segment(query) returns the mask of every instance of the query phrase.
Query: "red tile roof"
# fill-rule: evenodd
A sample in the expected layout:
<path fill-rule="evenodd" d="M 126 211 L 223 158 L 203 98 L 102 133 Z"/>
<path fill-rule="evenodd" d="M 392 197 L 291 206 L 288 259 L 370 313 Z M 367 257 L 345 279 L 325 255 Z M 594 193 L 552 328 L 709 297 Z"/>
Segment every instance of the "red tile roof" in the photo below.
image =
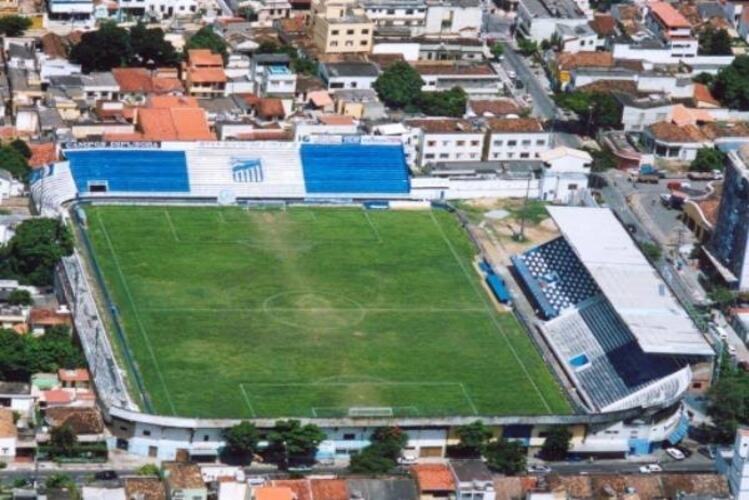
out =
<path fill-rule="evenodd" d="M 215 136 L 210 130 L 204 110 L 197 108 L 143 108 L 138 111 L 138 126 L 142 131 L 144 140 L 177 140 L 182 141 L 215 140 Z"/>
<path fill-rule="evenodd" d="M 295 480 L 272 480 L 272 486 L 277 487 L 285 487 L 290 489 L 295 496 L 295 500 L 313 500 L 311 486 L 309 480 L 305 479 L 299 479 Z"/>
<path fill-rule="evenodd" d="M 420 75 L 476 75 L 480 76 L 487 75 L 495 75 L 494 70 L 487 64 L 464 65 L 452 64 L 417 64 L 413 66 Z"/>
<path fill-rule="evenodd" d="M 264 119 L 283 118 L 285 114 L 282 101 L 280 99 L 272 98 L 261 98 L 256 105 L 257 115 Z"/>
<path fill-rule="evenodd" d="M 42 399 L 49 404 L 66 404 L 71 403 L 74 399 L 75 395 L 68 391 L 60 389 L 52 389 L 54 390 L 43 391 L 42 395 Z"/>
<path fill-rule="evenodd" d="M 667 27 L 671 29 L 684 28 L 691 28 L 689 21 L 670 4 L 667 2 L 656 2 L 650 3 L 649 6 L 653 14 Z"/>
<path fill-rule="evenodd" d="M 519 106 L 512 99 L 500 99 L 496 100 L 473 100 L 469 101 L 468 105 L 475 114 L 479 116 L 490 115 L 495 116 L 499 116 L 511 114 L 517 114 L 521 111 Z"/>
<path fill-rule="evenodd" d="M 67 313 L 59 313 L 53 309 L 31 308 L 29 323 L 32 325 L 46 326 L 71 325 L 71 316 Z"/>
<path fill-rule="evenodd" d="M 58 369 L 58 377 L 60 381 L 65 382 L 86 382 L 90 381 L 90 375 L 88 370 L 84 368 L 80 368 L 76 369 Z"/>
<path fill-rule="evenodd" d="M 208 49 L 192 49 L 188 51 L 188 60 L 190 65 L 194 67 L 198 66 L 203 67 L 219 67 L 223 68 L 223 60 L 221 55 L 214 53 Z"/>
<path fill-rule="evenodd" d="M 534 118 L 499 118 L 497 119 L 491 119 L 487 121 L 487 127 L 492 132 L 522 133 L 543 132 L 543 127 L 540 121 Z"/>
<path fill-rule="evenodd" d="M 342 479 L 312 479 L 311 484 L 312 492 L 314 500 L 349 500 L 349 494 L 346 481 Z"/>
<path fill-rule="evenodd" d="M 608 36 L 614 34 L 616 30 L 616 22 L 612 15 L 608 14 L 595 14 L 593 20 L 588 23 L 594 31 L 598 34 L 602 36 Z"/>
<path fill-rule="evenodd" d="M 49 142 L 51 143 L 33 144 L 34 143 L 28 144 L 32 154 L 28 161 L 29 165 L 33 168 L 41 167 L 55 162 L 58 158 L 57 151 L 55 143 Z"/>
<path fill-rule="evenodd" d="M 211 83 L 215 82 L 222 83 L 227 81 L 226 74 L 222 68 L 206 67 L 201 67 L 197 68 L 188 68 L 188 77 L 189 81 L 199 83 Z"/>
<path fill-rule="evenodd" d="M 658 122 L 649 126 L 648 129 L 654 138 L 665 142 L 680 143 L 703 142 L 706 138 L 699 128 L 694 125 L 689 125 L 681 126 L 668 122 Z"/>
<path fill-rule="evenodd" d="M 576 53 L 562 52 L 557 57 L 557 64 L 560 70 L 568 70 L 583 67 L 614 67 L 614 59 L 611 52 L 584 51 Z"/>
<path fill-rule="evenodd" d="M 411 467 L 411 471 L 418 485 L 420 492 L 450 492 L 455 491 L 455 485 L 452 473 L 447 465 L 439 464 L 419 464 Z"/>
<path fill-rule="evenodd" d="M 698 83 L 694 83 L 694 88 L 693 95 L 694 101 L 716 107 L 720 105 L 720 103 L 712 94 L 710 90 L 706 85 Z"/>

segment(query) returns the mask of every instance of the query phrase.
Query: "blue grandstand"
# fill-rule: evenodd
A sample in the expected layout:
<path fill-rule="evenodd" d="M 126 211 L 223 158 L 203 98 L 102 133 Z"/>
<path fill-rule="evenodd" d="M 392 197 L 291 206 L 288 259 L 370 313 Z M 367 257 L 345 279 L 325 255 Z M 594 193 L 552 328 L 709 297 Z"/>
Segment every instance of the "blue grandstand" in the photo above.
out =
<path fill-rule="evenodd" d="M 70 164 L 70 168 L 78 193 L 99 192 L 168 193 L 188 193 L 190 188 L 185 151 L 92 149 L 90 150 L 68 150 L 65 154 Z"/>
<path fill-rule="evenodd" d="M 300 147 L 306 191 L 312 194 L 408 194 L 410 189 L 408 171 L 402 147 L 398 145 L 369 145 L 349 144 L 343 145 L 305 144 Z"/>

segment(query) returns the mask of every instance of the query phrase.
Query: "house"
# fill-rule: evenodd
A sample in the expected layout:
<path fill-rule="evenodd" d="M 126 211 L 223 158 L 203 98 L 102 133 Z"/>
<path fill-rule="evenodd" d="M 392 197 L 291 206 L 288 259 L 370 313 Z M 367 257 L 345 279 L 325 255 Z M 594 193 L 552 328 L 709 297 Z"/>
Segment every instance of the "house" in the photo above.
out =
<path fill-rule="evenodd" d="M 27 324 L 30 308 L 21 306 L 0 305 L 0 328 L 9 329 L 13 329 L 20 333 L 26 333 L 27 329 Z"/>
<path fill-rule="evenodd" d="M 385 478 L 379 479 L 358 478 L 346 480 L 351 498 L 358 498 L 368 500 L 414 500 L 418 499 L 418 493 L 414 483 L 411 479 L 405 478 Z"/>
<path fill-rule="evenodd" d="M 251 490 L 247 483 L 235 481 L 222 480 L 218 482 L 218 493 L 217 500 L 251 500 Z"/>
<path fill-rule="evenodd" d="M 372 86 L 379 75 L 379 69 L 373 63 L 363 62 L 348 62 L 346 63 L 334 63 L 322 64 L 320 67 L 320 75 L 329 90 L 346 89 L 372 89 Z"/>
<path fill-rule="evenodd" d="M 514 100 L 506 98 L 501 99 L 485 100 L 468 100 L 466 116 L 471 117 L 495 118 L 506 117 L 509 115 L 519 115 L 522 110 Z"/>
<path fill-rule="evenodd" d="M 573 52 L 562 52 L 557 55 L 555 61 L 551 63 L 552 69 L 553 77 L 560 90 L 566 90 L 572 81 L 572 76 L 573 71 L 581 68 L 599 69 L 606 69 L 614 67 L 614 59 L 612 53 L 608 52 L 587 51 Z"/>
<path fill-rule="evenodd" d="M 61 326 L 68 327 L 72 326 L 72 321 L 70 311 L 66 308 L 50 309 L 33 307 L 31 310 L 29 318 L 29 325 L 31 330 L 34 335 L 43 335 L 48 329 Z"/>
<path fill-rule="evenodd" d="M 458 1 L 440 0 L 427 0 L 427 10 L 423 35 L 460 36 L 468 38 L 476 37 L 480 34 L 482 23 L 482 6 L 478 0 L 462 0 Z"/>
<path fill-rule="evenodd" d="M 224 95 L 227 81 L 227 77 L 224 68 L 224 64 L 222 56 L 214 53 L 207 49 L 192 49 L 188 51 L 187 60 L 185 64 L 185 85 L 188 95 L 196 97 L 208 98 Z"/>
<path fill-rule="evenodd" d="M 112 68 L 112 74 L 119 87 L 121 97 L 126 100 L 131 101 L 141 102 L 145 101 L 146 97 L 153 94 L 158 95 L 170 94 L 175 95 L 180 95 L 185 91 L 182 83 L 177 77 L 176 73 L 168 72 L 161 70 L 152 71 L 145 68 Z"/>
<path fill-rule="evenodd" d="M 377 34 L 409 36 L 413 36 L 423 32 L 426 24 L 427 12 L 427 0 L 363 0 L 359 2 L 365 14 L 375 25 L 375 30 Z"/>
<path fill-rule="evenodd" d="M 411 467 L 410 472 L 416 482 L 420 500 L 428 500 L 440 498 L 453 498 L 456 491 L 456 487 L 452 472 L 448 466 L 444 464 L 419 464 Z"/>
<path fill-rule="evenodd" d="M 570 26 L 562 24 L 557 25 L 556 35 L 558 35 L 561 45 L 561 51 L 568 53 L 577 53 L 583 51 L 589 51 L 594 50 L 603 45 L 598 35 L 589 24 L 583 24 L 575 26 Z"/>
<path fill-rule="evenodd" d="M 493 476 L 482 460 L 451 460 L 449 466 L 452 472 L 456 490 L 456 500 L 495 500 L 496 496 L 493 480 Z"/>
<path fill-rule="evenodd" d="M 7 408 L 23 415 L 29 415 L 35 406 L 36 396 L 32 394 L 30 384 L 19 382 L 6 382 L 4 381 L 0 383 L 0 406 Z"/>
<path fill-rule="evenodd" d="M 252 9 L 257 19 L 256 23 L 260 26 L 268 27 L 272 26 L 273 21 L 288 18 L 292 9 L 291 3 L 287 0 L 250 0 L 242 4 Z"/>
<path fill-rule="evenodd" d="M 65 27 L 69 29 L 74 27 L 81 28 L 93 28 L 93 23 L 94 4 L 93 0 L 51 0 L 47 3 L 46 28 Z"/>
<path fill-rule="evenodd" d="M 184 96 L 162 95 L 154 95 L 148 99 L 147 106 L 136 108 L 134 117 L 135 125 L 132 129 L 123 132 L 117 131 L 103 134 L 106 140 L 118 141 L 123 140 L 178 141 L 215 140 L 215 135 L 210 130 L 206 111 L 200 107 L 196 98 Z"/>
<path fill-rule="evenodd" d="M 166 492 L 169 500 L 207 500 L 207 489 L 202 477 L 199 466 L 191 463 L 169 462 L 165 462 L 162 466 L 164 474 L 164 479 L 166 486 Z"/>
<path fill-rule="evenodd" d="M 288 487 L 274 486 L 259 486 L 252 489 L 252 500 L 297 500 L 292 490 Z"/>
<path fill-rule="evenodd" d="M 407 120 L 406 126 L 409 130 L 405 143 L 408 165 L 421 168 L 437 162 L 444 162 L 477 161 L 481 160 L 484 147 L 485 133 L 477 126 L 466 120 L 456 119 L 433 118 L 427 119 Z"/>
<path fill-rule="evenodd" d="M 34 373 L 31 377 L 31 382 L 32 390 L 36 392 L 49 390 L 60 387 L 60 382 L 56 373 Z"/>
<path fill-rule="evenodd" d="M 687 162 L 694 160 L 699 149 L 710 146 L 711 142 L 697 126 L 692 124 L 680 126 L 670 122 L 663 121 L 647 126 L 644 130 L 643 141 L 647 149 L 659 157 Z"/>
<path fill-rule="evenodd" d="M 17 180 L 6 170 L 0 168 L 0 202 L 11 197 L 14 197 L 22 195 L 24 187 L 23 183 Z"/>
<path fill-rule="evenodd" d="M 334 111 L 339 114 L 351 117 L 358 120 L 377 120 L 387 117 L 387 112 L 385 106 L 379 99 L 375 91 L 370 89 L 347 89 L 345 90 L 338 90 L 333 93 L 334 101 Z"/>
<path fill-rule="evenodd" d="M 252 59 L 250 70 L 251 78 L 254 83 L 254 93 L 259 96 L 291 98 L 295 93 L 296 89 L 297 76 L 291 69 L 291 62 L 288 54 L 257 54 Z"/>
<path fill-rule="evenodd" d="M 545 169 L 543 178 L 542 199 L 567 203 L 580 190 L 586 188 L 588 184 L 588 179 L 593 160 L 589 152 L 564 146 L 560 146 L 541 153 L 540 158 L 544 163 Z"/>
<path fill-rule="evenodd" d="M 644 97 L 635 97 L 631 94 L 620 92 L 612 92 L 611 94 L 621 106 L 622 112 L 621 123 L 625 131 L 642 131 L 646 127 L 655 123 L 669 121 L 672 119 L 674 107 L 670 100 L 667 96 L 655 94 Z"/>
<path fill-rule="evenodd" d="M 0 460 L 6 461 L 13 460 L 16 455 L 16 451 L 18 432 L 14 422 L 13 411 L 9 409 L 3 408 L 0 411 Z"/>
<path fill-rule="evenodd" d="M 489 64 L 483 63 L 476 64 L 461 62 L 451 63 L 418 63 L 413 66 L 425 82 L 421 91 L 445 91 L 456 87 L 461 87 L 471 99 L 484 97 L 489 98 L 496 97 L 502 87 L 502 81 L 500 77 Z"/>
<path fill-rule="evenodd" d="M 104 440 L 104 423 L 101 415 L 97 408 L 93 407 L 49 407 L 44 412 L 44 421 L 52 428 L 67 426 L 75 433 L 79 441 L 84 442 L 98 442 Z"/>
<path fill-rule="evenodd" d="M 87 369 L 83 368 L 78 368 L 76 369 L 62 369 L 58 370 L 58 378 L 63 388 L 82 389 L 91 389 L 91 384 L 90 375 Z"/>
<path fill-rule="evenodd" d="M 541 122 L 534 118 L 498 118 L 486 120 L 488 148 L 488 153 L 486 159 L 490 161 L 502 160 L 527 159 L 538 159 L 543 151 L 548 150 L 551 145 L 551 134 L 543 129 Z"/>
<path fill-rule="evenodd" d="M 517 10 L 517 29 L 525 36 L 538 43 L 550 39 L 560 25 L 565 25 L 572 28 L 587 24 L 588 20 L 587 16 L 576 2 L 572 0 L 561 0 L 553 3 L 542 0 L 519 0 Z"/>
<path fill-rule="evenodd" d="M 365 15 L 363 10 L 352 0 L 321 0 L 314 4 L 311 19 L 311 30 L 313 43 L 322 54 L 346 54 L 367 53 L 371 52 L 374 28 L 374 23 Z"/>
<path fill-rule="evenodd" d="M 328 500 L 349 500 L 350 498 L 347 482 L 343 479 L 310 479 L 313 500 L 323 499 Z"/>
<path fill-rule="evenodd" d="M 122 482 L 125 490 L 126 500 L 166 500 L 166 490 L 163 482 L 158 477 L 131 476 L 123 478 Z"/>
<path fill-rule="evenodd" d="M 119 0 L 118 6 L 124 14 L 138 18 L 147 15 L 151 18 L 164 19 L 175 17 L 183 17 L 192 16 L 202 8 L 207 7 L 207 3 L 201 0 Z"/>

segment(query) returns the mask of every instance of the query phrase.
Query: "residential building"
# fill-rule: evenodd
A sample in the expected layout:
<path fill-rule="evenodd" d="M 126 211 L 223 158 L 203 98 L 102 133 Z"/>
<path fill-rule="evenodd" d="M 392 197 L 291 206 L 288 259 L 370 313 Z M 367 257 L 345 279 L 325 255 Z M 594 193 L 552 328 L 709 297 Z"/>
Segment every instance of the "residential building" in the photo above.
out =
<path fill-rule="evenodd" d="M 486 159 L 490 161 L 507 160 L 537 159 L 551 147 L 551 134 L 543 129 L 541 122 L 534 118 L 499 118 L 487 120 L 486 127 L 488 132 L 487 139 L 487 154 Z"/>
<path fill-rule="evenodd" d="M 588 152 L 563 146 L 541 152 L 540 158 L 544 163 L 545 170 L 543 176 L 542 199 L 566 203 L 572 201 L 575 195 L 588 186 L 588 180 L 593 159 Z"/>
<path fill-rule="evenodd" d="M 102 442 L 105 438 L 105 428 L 103 420 L 99 410 L 95 407 L 53 407 L 45 409 L 44 414 L 45 423 L 51 428 L 56 428 L 65 426 L 71 429 L 75 434 L 79 442 Z"/>
<path fill-rule="evenodd" d="M 224 95 L 227 81 L 222 56 L 205 49 L 190 49 L 188 53 L 185 70 L 185 86 L 188 94 L 195 97 L 207 98 L 220 96 Z"/>
<path fill-rule="evenodd" d="M 482 8 L 479 0 L 427 0 L 427 10 L 424 30 L 422 34 L 429 35 L 458 35 L 464 37 L 476 37 L 480 34 L 482 23 Z"/>
<path fill-rule="evenodd" d="M 571 84 L 573 80 L 572 73 L 581 68 L 600 70 L 606 70 L 614 67 L 614 60 L 613 55 L 609 52 L 587 51 L 581 51 L 579 52 L 563 52 L 559 53 L 551 64 L 552 70 L 553 78 L 560 90 L 566 90 Z M 575 82 L 574 86 L 579 87 L 589 82 Z"/>
<path fill-rule="evenodd" d="M 719 204 L 717 220 L 709 244 L 706 248 L 707 252 L 716 262 L 715 268 L 718 273 L 728 285 L 741 291 L 749 291 L 749 260 L 747 252 L 749 248 L 749 205 L 746 195 L 749 189 L 749 147 L 745 145 L 738 150 L 728 153 L 728 160 L 725 168 L 721 199 Z M 734 458 L 747 458 L 745 455 Z M 741 475 L 746 475 L 742 468 Z M 736 468 L 741 464 L 736 463 Z"/>
<path fill-rule="evenodd" d="M 667 122 L 671 120 L 673 105 L 668 97 L 663 95 L 652 95 L 640 98 L 633 97 L 630 93 L 614 92 L 612 94 L 622 108 L 622 115 L 621 122 L 625 131 L 641 131 L 646 127 L 654 124 L 658 122 Z"/>
<path fill-rule="evenodd" d="M 171 462 L 167 462 L 162 464 L 167 495 L 169 500 L 207 500 L 207 489 L 205 484 L 202 479 L 201 471 L 198 465 L 191 463 Z"/>
<path fill-rule="evenodd" d="M 122 479 L 123 484 L 127 500 L 166 500 L 166 492 L 164 484 L 158 477 L 134 476 L 129 476 Z"/>
<path fill-rule="evenodd" d="M 506 117 L 510 115 L 520 115 L 521 109 L 513 99 L 505 98 L 500 99 L 486 100 L 468 100 L 466 117 L 495 118 Z"/>
<path fill-rule="evenodd" d="M 166 19 L 176 17 L 185 17 L 193 15 L 202 7 L 206 7 L 209 3 L 202 0 L 118 0 L 118 7 L 125 13 L 135 17 L 149 16 L 153 18 L 162 19 Z"/>
<path fill-rule="evenodd" d="M 517 29 L 526 36 L 537 43 L 550 39 L 557 32 L 558 26 L 563 25 L 573 28 L 588 24 L 588 19 L 585 14 L 573 0 L 560 0 L 556 1 L 546 0 L 519 0 L 517 11 Z"/>
<path fill-rule="evenodd" d="M 312 40 L 316 47 L 324 54 L 369 53 L 372 48 L 374 23 L 365 16 L 364 10 L 360 8 L 351 0 L 321 0 L 313 6 L 313 11 L 311 19 Z"/>
<path fill-rule="evenodd" d="M 730 489 L 733 496 L 736 500 L 745 500 L 749 499 L 749 429 L 742 427 L 737 430 L 733 449 L 733 453 L 727 475 Z"/>
<path fill-rule="evenodd" d="M 444 464 L 419 464 L 411 467 L 410 472 L 416 482 L 419 493 L 420 499 L 450 498 L 454 496 L 456 490 L 455 483 L 452 472 L 448 466 Z"/>
<path fill-rule="evenodd" d="M 686 162 L 690 162 L 696 157 L 697 151 L 703 147 L 708 147 L 712 145 L 709 139 L 696 125 L 690 124 L 681 126 L 670 122 L 663 121 L 644 127 L 643 141 L 647 150 L 653 153 L 658 157 Z"/>
<path fill-rule="evenodd" d="M 32 394 L 30 384 L 19 382 L 0 382 L 0 406 L 7 408 L 22 415 L 29 416 L 34 409 L 36 396 Z"/>
<path fill-rule="evenodd" d="M 329 90 L 346 89 L 370 89 L 379 75 L 379 69 L 373 63 L 363 62 L 346 62 L 344 63 L 329 63 L 320 65 L 320 75 Z"/>
<path fill-rule="evenodd" d="M 23 183 L 17 180 L 7 171 L 3 169 L 0 169 L 0 202 L 11 197 L 20 196 L 24 189 Z"/>
<path fill-rule="evenodd" d="M 405 143 L 407 160 L 411 166 L 421 168 L 434 163 L 477 161 L 481 160 L 484 147 L 485 133 L 478 127 L 467 120 L 459 119 L 433 118 L 429 119 L 410 120 L 405 123 L 410 130 Z"/>
<path fill-rule="evenodd" d="M 58 26 L 71 28 L 78 27 L 93 27 L 93 22 L 94 4 L 93 0 L 51 0 L 47 3 L 47 14 L 46 19 L 48 28 Z"/>
<path fill-rule="evenodd" d="M 297 76 L 291 69 L 290 57 L 286 54 L 257 54 L 252 59 L 250 66 L 250 77 L 254 84 L 254 93 L 259 96 L 268 96 L 290 98 L 294 96 L 296 88 Z"/>
<path fill-rule="evenodd" d="M 257 22 L 259 26 L 272 26 L 273 21 L 288 18 L 292 9 L 292 4 L 287 0 L 250 0 L 242 2 L 242 6 L 251 8 L 257 18 Z"/>
<path fill-rule="evenodd" d="M 91 384 L 90 375 L 87 369 L 83 368 L 78 368 L 76 369 L 62 369 L 58 370 L 58 378 L 63 388 L 84 389 L 91 389 Z"/>
<path fill-rule="evenodd" d="M 104 134 L 106 140 L 186 141 L 215 140 L 215 136 L 209 126 L 205 110 L 200 107 L 196 98 L 190 97 L 164 95 L 151 97 L 146 105 L 136 109 L 134 126 L 131 130 L 119 131 L 115 130 Z"/>
<path fill-rule="evenodd" d="M 427 15 L 427 0 L 361 0 L 360 4 L 366 16 L 374 23 L 376 34 L 412 36 L 423 32 Z"/>
<path fill-rule="evenodd" d="M 589 24 L 582 24 L 574 26 L 570 26 L 565 24 L 558 24 L 556 28 L 556 33 L 559 37 L 563 52 L 572 53 L 595 50 L 599 48 L 603 45 L 603 40 L 600 39 L 598 35 Z"/>
<path fill-rule="evenodd" d="M 453 477 L 456 489 L 456 500 L 495 500 L 496 494 L 494 487 L 493 476 L 491 472 L 482 460 L 472 460 L 451 460 L 449 464 Z"/>
<path fill-rule="evenodd" d="M 449 90 L 457 86 L 462 88 L 470 98 L 496 97 L 502 87 L 502 79 L 489 64 L 483 63 L 479 64 L 446 63 L 421 63 L 413 65 L 424 81 L 422 92 Z"/>
<path fill-rule="evenodd" d="M 335 91 L 333 95 L 334 105 L 334 109 L 336 113 L 354 118 L 358 120 L 364 119 L 369 120 L 378 120 L 387 117 L 387 111 L 384 105 L 379 99 L 375 91 L 370 89 L 345 89 Z"/>
<path fill-rule="evenodd" d="M 111 488 L 107 487 L 85 486 L 81 490 L 81 500 L 126 500 L 125 491 L 122 487 Z"/>
<path fill-rule="evenodd" d="M 151 71 L 145 68 L 112 68 L 112 74 L 117 83 L 121 97 L 128 102 L 142 103 L 150 95 L 163 95 L 167 94 L 176 95 L 180 95 L 184 93 L 184 88 L 176 73 L 162 70 Z"/>

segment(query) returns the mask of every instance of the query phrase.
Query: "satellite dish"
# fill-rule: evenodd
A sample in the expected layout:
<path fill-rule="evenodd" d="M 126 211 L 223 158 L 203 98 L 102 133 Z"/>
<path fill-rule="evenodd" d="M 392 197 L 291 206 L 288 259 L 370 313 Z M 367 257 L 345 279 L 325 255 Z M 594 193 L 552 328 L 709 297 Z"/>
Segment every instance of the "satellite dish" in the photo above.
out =
<path fill-rule="evenodd" d="M 218 204 L 223 206 L 236 204 L 236 195 L 232 190 L 228 189 L 223 189 L 225 190 L 220 191 L 218 195 L 217 200 Z"/>

